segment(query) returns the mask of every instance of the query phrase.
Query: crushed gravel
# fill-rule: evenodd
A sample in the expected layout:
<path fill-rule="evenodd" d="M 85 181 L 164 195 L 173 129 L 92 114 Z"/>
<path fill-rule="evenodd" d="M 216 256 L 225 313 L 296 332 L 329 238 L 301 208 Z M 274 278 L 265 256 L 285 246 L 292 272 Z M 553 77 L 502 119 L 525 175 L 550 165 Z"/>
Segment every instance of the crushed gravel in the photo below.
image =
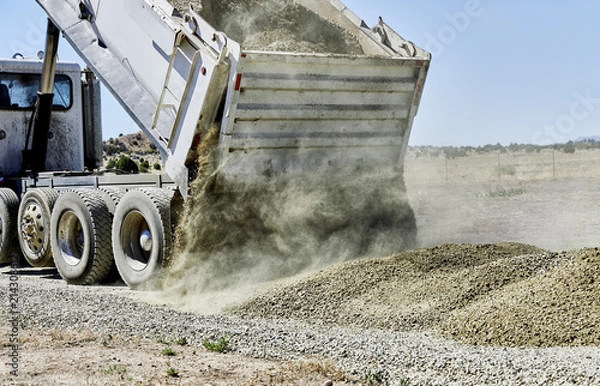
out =
<path fill-rule="evenodd" d="M 469 344 L 520 347 L 594 346 L 600 345 L 600 331 L 597 327 L 600 320 L 600 250 L 587 249 L 558 253 L 548 252 L 527 245 L 512 243 L 478 245 L 450 244 L 437 247 L 401 253 L 388 258 L 364 260 L 331 267 L 293 284 L 273 289 L 240 306 L 230 309 L 232 313 L 249 317 L 286 318 L 365 328 L 376 327 L 398 331 L 415 331 L 434 330 L 449 338 Z"/>
<path fill-rule="evenodd" d="M 456 310 L 442 325 L 442 329 L 450 336 L 471 344 L 487 344 L 509 346 L 537 346 L 541 347 L 590 345 L 600 346 L 600 267 L 600 251 L 596 248 L 551 255 L 559 264 L 558 269 L 544 270 L 528 279 L 519 281 L 491 293 L 480 301 L 461 309 Z M 522 257 L 527 266 L 535 266 L 540 259 Z"/>
<path fill-rule="evenodd" d="M 401 331 L 421 330 L 435 328 L 448 317 L 448 313 L 475 303 L 493 291 L 550 269 L 561 263 L 560 257 L 531 246 L 517 243 L 500 243 L 479 245 L 449 244 L 427 249 L 405 252 L 386 258 L 360 260 L 327 268 L 296 283 L 274 289 L 230 311 L 236 314 L 268 318 L 290 318 L 304 320 L 316 320 L 331 324 L 365 327 L 376 327 Z"/>

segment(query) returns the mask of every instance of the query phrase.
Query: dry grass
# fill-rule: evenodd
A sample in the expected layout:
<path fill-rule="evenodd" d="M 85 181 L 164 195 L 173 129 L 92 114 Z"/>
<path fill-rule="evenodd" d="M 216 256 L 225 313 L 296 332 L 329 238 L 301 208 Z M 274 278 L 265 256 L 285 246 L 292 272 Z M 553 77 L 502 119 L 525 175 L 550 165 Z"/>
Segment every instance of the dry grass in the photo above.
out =
<path fill-rule="evenodd" d="M 600 150 L 579 150 L 571 154 L 548 149 L 538 152 L 520 152 L 471 154 L 467 157 L 460 157 L 446 160 L 442 154 L 436 157 L 418 156 L 416 151 L 409 151 L 405 160 L 407 181 L 420 184 L 440 183 L 444 182 L 469 184 L 479 182 L 509 182 L 580 178 L 595 178 L 600 177 Z"/>
<path fill-rule="evenodd" d="M 270 369 L 266 372 L 244 380 L 239 386 L 254 386 L 258 385 L 271 386 L 289 385 L 300 386 L 305 386 L 323 384 L 323 380 L 332 380 L 336 385 L 351 384 L 356 384 L 357 379 L 346 374 L 337 368 L 331 360 L 316 357 L 308 358 L 308 359 L 283 363 Z"/>

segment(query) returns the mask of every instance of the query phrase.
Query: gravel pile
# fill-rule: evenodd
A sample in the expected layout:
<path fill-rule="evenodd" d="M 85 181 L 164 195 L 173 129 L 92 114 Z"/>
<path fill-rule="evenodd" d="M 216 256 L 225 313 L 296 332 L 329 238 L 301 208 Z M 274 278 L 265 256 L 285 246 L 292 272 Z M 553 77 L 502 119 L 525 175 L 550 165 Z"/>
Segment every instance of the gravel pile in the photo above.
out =
<path fill-rule="evenodd" d="M 243 305 L 231 310 L 235 314 L 257 317 L 289 318 L 303 320 L 316 320 L 331 324 L 365 327 L 376 327 L 401 331 L 409 331 L 435 328 L 448 317 L 449 313 L 476 303 L 493 291 L 551 269 L 562 262 L 560 256 L 547 253 L 535 247 L 514 243 L 467 245 L 450 244 L 428 249 L 404 252 L 391 257 L 361 260 L 330 267 L 296 283 L 275 289 Z"/>
<path fill-rule="evenodd" d="M 470 344 L 515 347 L 596 346 L 600 345 L 600 331 L 597 327 L 600 320 L 600 252 L 596 249 L 555 253 L 547 252 L 522 244 L 503 243 L 480 245 L 459 245 L 451 244 L 423 250 L 405 252 L 389 258 L 357 261 L 329 268 L 296 283 L 275 289 L 231 310 L 232 313 L 249 317 L 286 318 L 320 322 L 333 325 L 376 327 L 398 331 L 414 331 L 435 330 L 450 338 Z"/>
<path fill-rule="evenodd" d="M 547 271 L 541 274 L 505 287 L 481 300 L 452 314 L 442 327 L 448 335 L 473 344 L 487 344 L 509 346 L 535 346 L 546 347 L 555 346 L 600 345 L 600 254 L 598 248 L 553 255 L 562 262 L 560 268 Z M 537 259 L 527 264 L 534 265 Z"/>
<path fill-rule="evenodd" d="M 237 0 L 233 1 L 201 0 L 171 0 L 172 5 L 182 11 L 189 9 L 190 4 L 199 10 L 200 15 L 218 30 L 224 31 L 227 35 L 241 44 L 244 49 L 249 50 L 336 54 L 357 55 L 364 54 L 356 37 L 304 7 L 291 1 L 281 0 Z"/>
<path fill-rule="evenodd" d="M 217 339 L 228 335 L 235 351 L 242 354 L 273 359 L 295 359 L 315 355 L 332 358 L 343 370 L 361 377 L 367 374 L 379 374 L 392 385 L 399 385 L 409 377 L 411 385 L 530 385 L 553 384 L 597 384 L 600 380 L 600 348 L 514 349 L 470 346 L 430 336 L 426 333 L 401 332 L 333 326 L 295 321 L 253 319 L 231 316 L 203 316 L 179 312 L 172 309 L 150 306 L 132 298 L 136 293 L 121 287 L 82 287 L 68 286 L 60 280 L 25 275 L 20 278 L 20 291 L 22 328 L 45 328 L 89 329 L 106 335 L 142 336 L 154 339 L 161 337 L 172 340 L 185 336 L 191 344 L 200 346 L 203 339 Z M 8 275 L 1 275 L 0 291 L 8 291 Z M 6 308 L 1 308 L 0 317 L 6 318 Z"/>

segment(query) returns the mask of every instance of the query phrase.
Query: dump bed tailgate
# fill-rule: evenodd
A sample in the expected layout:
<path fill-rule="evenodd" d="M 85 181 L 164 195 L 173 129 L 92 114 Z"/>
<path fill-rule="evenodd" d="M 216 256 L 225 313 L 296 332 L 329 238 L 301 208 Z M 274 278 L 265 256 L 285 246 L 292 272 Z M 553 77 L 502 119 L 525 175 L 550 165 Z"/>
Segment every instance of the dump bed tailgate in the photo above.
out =
<path fill-rule="evenodd" d="M 419 101 L 429 61 L 396 57 L 362 57 L 256 52 L 242 52 L 233 86 L 230 90 L 231 103 L 222 131 L 220 146 L 223 172 L 233 175 L 312 172 L 315 168 L 336 165 L 398 169 L 402 167 L 402 161 Z"/>

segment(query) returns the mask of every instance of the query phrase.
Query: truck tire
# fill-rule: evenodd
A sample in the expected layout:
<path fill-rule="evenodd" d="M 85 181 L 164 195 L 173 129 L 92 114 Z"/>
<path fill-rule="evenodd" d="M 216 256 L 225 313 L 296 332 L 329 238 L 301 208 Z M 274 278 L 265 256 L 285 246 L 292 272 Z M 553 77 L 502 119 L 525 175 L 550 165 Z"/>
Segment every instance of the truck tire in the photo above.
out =
<path fill-rule="evenodd" d="M 19 202 L 18 196 L 12 190 L 5 188 L 0 188 L 0 264 L 10 263 L 13 257 L 18 251 L 17 228 L 16 223 L 18 214 Z"/>
<path fill-rule="evenodd" d="M 111 215 L 114 216 L 116 208 L 122 197 L 128 190 L 124 188 L 114 187 L 107 187 L 103 186 L 99 187 L 97 191 L 101 194 L 106 204 Z M 116 265 L 113 258 L 110 270 L 108 274 L 102 283 L 113 283 L 117 282 L 120 278 Z M 111 252 L 112 255 L 112 249 Z"/>
<path fill-rule="evenodd" d="M 111 234 L 112 216 L 101 194 L 97 191 L 86 189 L 79 189 L 61 194 L 55 205 L 51 220 L 51 242 L 55 265 L 62 278 L 69 284 L 94 284 L 99 283 L 107 277 L 113 264 Z"/>
<path fill-rule="evenodd" d="M 35 188 L 26 192 L 19 206 L 18 219 L 18 239 L 20 248 L 26 261 L 33 267 L 50 267 L 54 266 L 50 241 L 51 216 L 53 207 L 59 195 L 57 192 L 50 188 Z"/>
<path fill-rule="evenodd" d="M 148 188 L 129 191 L 122 197 L 115 212 L 112 230 L 113 250 L 115 262 L 122 279 L 131 288 L 139 289 L 149 285 L 150 279 L 157 277 L 164 261 L 171 251 L 172 243 L 171 217 L 170 208 L 174 191 Z"/>
<path fill-rule="evenodd" d="M 110 213 L 114 215 L 116 208 L 122 197 L 127 191 L 127 190 L 123 188 L 103 187 L 98 187 L 98 191 L 103 198 L 108 208 Z"/>

